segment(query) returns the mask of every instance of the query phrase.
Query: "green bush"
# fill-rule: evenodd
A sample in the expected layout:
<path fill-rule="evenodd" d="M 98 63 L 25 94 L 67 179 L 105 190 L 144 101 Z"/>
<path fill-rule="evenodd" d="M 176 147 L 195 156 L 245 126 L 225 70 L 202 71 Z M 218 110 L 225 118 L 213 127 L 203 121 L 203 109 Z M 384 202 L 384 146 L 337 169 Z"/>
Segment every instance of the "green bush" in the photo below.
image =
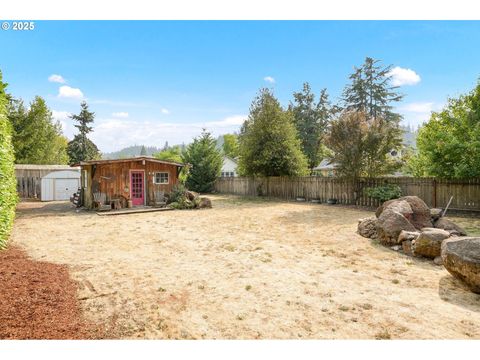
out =
<path fill-rule="evenodd" d="M 13 222 L 15 214 L 15 208 L 17 200 L 16 183 L 14 168 L 14 152 L 12 142 L 12 131 L 10 123 L 6 116 L 6 105 L 7 101 L 5 92 L 6 84 L 2 82 L 2 75 L 0 71 L 0 250 L 6 247 L 8 238 Z"/>
<path fill-rule="evenodd" d="M 374 199 L 378 200 L 382 202 L 400 197 L 402 194 L 401 188 L 397 185 L 388 184 L 376 187 L 365 188 L 364 193 L 368 196 Z"/>
<path fill-rule="evenodd" d="M 185 198 L 185 192 L 187 191 L 186 187 L 182 184 L 178 184 L 174 186 L 172 192 L 169 194 L 168 203 L 180 202 L 182 198 Z"/>
<path fill-rule="evenodd" d="M 197 206 L 196 199 L 192 201 L 187 198 L 186 193 L 188 191 L 184 185 L 178 183 L 173 189 L 169 196 L 169 201 L 168 199 L 169 206 L 175 209 L 192 209 Z"/>

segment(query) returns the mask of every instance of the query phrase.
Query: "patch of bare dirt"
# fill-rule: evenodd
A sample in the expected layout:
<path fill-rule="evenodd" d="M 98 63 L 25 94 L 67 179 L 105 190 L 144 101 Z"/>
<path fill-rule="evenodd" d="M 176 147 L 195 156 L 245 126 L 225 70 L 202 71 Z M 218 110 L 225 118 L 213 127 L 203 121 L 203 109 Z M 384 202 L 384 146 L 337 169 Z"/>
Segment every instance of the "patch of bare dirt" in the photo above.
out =
<path fill-rule="evenodd" d="M 82 319 L 81 312 L 77 298 L 77 289 L 75 283 L 70 279 L 67 266 L 32 260 L 21 250 L 15 247 L 9 247 L 8 249 L 0 252 L 0 339 L 77 339 L 94 338 L 99 336 L 99 331 Z"/>
<path fill-rule="evenodd" d="M 304 203 L 272 201 L 218 195 L 212 197 L 214 209 L 163 212 L 101 217 L 94 213 L 76 212 L 68 204 L 20 203 L 11 242 L 25 248 L 30 256 L 36 259 L 68 265 L 72 278 L 79 283 L 78 300 L 86 318 L 92 322 L 105 324 L 122 338 L 177 339 L 443 339 L 480 338 L 480 297 L 463 288 L 443 267 L 393 251 L 356 234 L 357 219 L 373 215 L 371 211 L 344 206 Z"/>

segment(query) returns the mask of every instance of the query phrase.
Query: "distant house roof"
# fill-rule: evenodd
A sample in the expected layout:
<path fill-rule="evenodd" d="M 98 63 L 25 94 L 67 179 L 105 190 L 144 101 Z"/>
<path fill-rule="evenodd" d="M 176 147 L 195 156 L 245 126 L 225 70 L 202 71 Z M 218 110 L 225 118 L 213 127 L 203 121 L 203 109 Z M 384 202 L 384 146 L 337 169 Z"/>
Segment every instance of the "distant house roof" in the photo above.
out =
<path fill-rule="evenodd" d="M 227 159 L 235 163 L 236 164 L 239 162 L 235 159 L 225 155 L 222 157 L 225 159 Z"/>
<path fill-rule="evenodd" d="M 72 167 L 68 165 L 51 165 L 31 164 L 15 164 L 15 169 L 18 170 L 53 170 L 51 171 L 58 170 L 72 170 Z"/>
<path fill-rule="evenodd" d="M 170 161 L 160 160 L 150 156 L 138 156 L 138 157 L 119 159 L 94 160 L 88 161 L 83 161 L 78 164 L 74 164 L 77 165 L 89 165 L 100 164 L 119 163 L 123 162 L 142 161 L 146 161 L 165 164 L 178 166 L 182 167 L 187 166 L 184 164 Z"/>
<path fill-rule="evenodd" d="M 328 159 L 324 159 L 326 160 L 322 160 L 320 164 L 317 166 L 312 169 L 314 170 L 334 170 L 338 165 L 334 163 L 331 163 L 332 160 Z"/>

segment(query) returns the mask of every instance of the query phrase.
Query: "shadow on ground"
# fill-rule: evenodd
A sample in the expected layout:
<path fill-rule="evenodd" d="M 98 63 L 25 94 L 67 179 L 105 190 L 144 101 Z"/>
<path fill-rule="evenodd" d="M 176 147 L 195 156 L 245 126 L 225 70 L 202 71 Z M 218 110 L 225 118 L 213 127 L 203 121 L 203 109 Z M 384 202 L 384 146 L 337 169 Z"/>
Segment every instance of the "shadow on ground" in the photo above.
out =
<path fill-rule="evenodd" d="M 16 216 L 19 218 L 26 218 L 67 216 L 75 214 L 82 215 L 91 214 L 87 211 L 77 209 L 72 203 L 65 201 L 45 202 L 41 202 L 23 201 L 18 204 L 16 212 Z"/>
<path fill-rule="evenodd" d="M 456 305 L 460 306 L 474 312 L 480 312 L 480 295 L 472 292 L 459 280 L 450 275 L 446 275 L 440 279 L 439 284 L 439 295 L 442 300 L 450 303 Z"/>

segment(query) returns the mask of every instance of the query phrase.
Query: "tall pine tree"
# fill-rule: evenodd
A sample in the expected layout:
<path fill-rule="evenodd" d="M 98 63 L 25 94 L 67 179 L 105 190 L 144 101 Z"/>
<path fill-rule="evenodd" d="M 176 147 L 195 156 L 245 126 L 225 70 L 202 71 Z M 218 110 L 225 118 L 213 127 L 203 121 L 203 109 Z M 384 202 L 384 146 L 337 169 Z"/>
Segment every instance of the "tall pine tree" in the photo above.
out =
<path fill-rule="evenodd" d="M 320 94 L 318 102 L 315 102 L 315 96 L 312 92 L 309 83 L 305 82 L 302 91 L 293 93 L 294 101 L 289 105 L 289 110 L 293 113 L 294 121 L 301 143 L 303 152 L 306 156 L 308 161 L 308 166 L 311 172 L 313 168 L 319 164 L 323 158 L 325 148 L 323 142 L 328 123 L 335 111 L 329 102 L 327 90 L 323 89 Z"/>
<path fill-rule="evenodd" d="M 372 177 L 390 173 L 403 165 L 398 161 L 390 158 L 389 153 L 393 150 L 399 150 L 402 146 L 402 131 L 399 125 L 401 115 L 393 111 L 393 104 L 401 100 L 404 96 L 397 92 L 398 87 L 391 85 L 390 66 L 382 67 L 380 61 L 367 57 L 364 63 L 349 76 L 351 83 L 345 87 L 342 98 L 343 116 L 337 123 L 337 129 L 355 121 L 365 120 L 365 124 L 357 124 L 357 128 L 362 130 L 361 148 L 352 148 L 360 152 L 355 156 L 360 156 L 363 168 L 350 174 L 343 175 L 355 177 L 359 174 Z M 334 136 L 331 130 L 330 135 L 330 146 L 336 153 L 333 159 L 340 159 L 343 155 L 337 152 L 342 150 L 342 146 L 333 144 L 332 139 L 339 137 L 339 132 Z M 345 149 L 350 153 L 353 149 Z"/>
<path fill-rule="evenodd" d="M 75 135 L 73 140 L 68 143 L 68 154 L 70 158 L 70 163 L 73 164 L 89 160 L 97 159 L 101 157 L 99 150 L 95 144 L 88 138 L 88 134 L 94 130 L 92 126 L 95 114 L 93 112 L 89 111 L 87 103 L 85 101 L 81 103 L 81 110 L 78 115 L 74 114 L 69 117 L 78 123 L 74 125 L 80 132 L 76 135 Z"/>

